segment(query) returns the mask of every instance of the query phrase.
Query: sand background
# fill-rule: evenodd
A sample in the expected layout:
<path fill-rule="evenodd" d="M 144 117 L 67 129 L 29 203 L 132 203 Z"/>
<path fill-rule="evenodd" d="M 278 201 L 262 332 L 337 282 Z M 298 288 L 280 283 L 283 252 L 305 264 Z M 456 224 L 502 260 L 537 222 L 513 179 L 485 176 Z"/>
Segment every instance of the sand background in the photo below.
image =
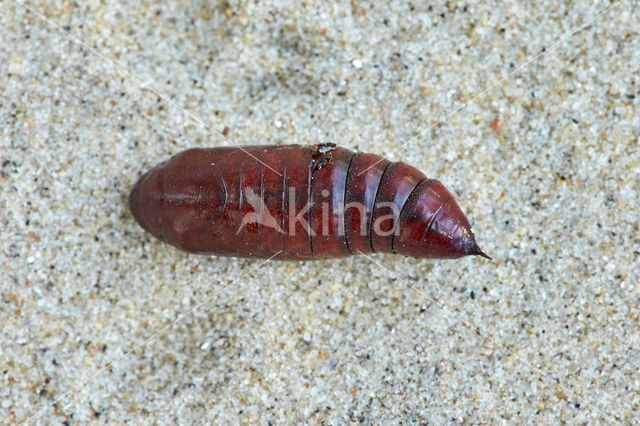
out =
<path fill-rule="evenodd" d="M 631 423 L 640 416 L 640 196 L 640 11 L 635 1 L 441 2 L 201 1 L 126 2 L 1 1 L 0 10 L 0 422 L 54 424 L 86 422 L 177 423 L 401 422 L 406 423 Z M 142 172 L 186 147 L 226 146 L 220 132 L 240 145 L 331 142 L 413 164 L 449 187 L 467 214 L 482 248 L 495 259 L 467 258 L 455 261 L 431 261 L 379 255 L 318 262 L 284 263 L 187 255 L 154 239 L 136 224 L 125 205 L 129 190 Z"/>

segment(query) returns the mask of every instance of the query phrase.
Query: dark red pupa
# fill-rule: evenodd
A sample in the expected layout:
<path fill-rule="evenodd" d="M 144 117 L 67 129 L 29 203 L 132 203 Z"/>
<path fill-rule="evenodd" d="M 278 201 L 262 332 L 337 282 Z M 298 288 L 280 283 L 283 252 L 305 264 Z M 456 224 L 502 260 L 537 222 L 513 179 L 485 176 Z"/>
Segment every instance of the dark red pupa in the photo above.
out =
<path fill-rule="evenodd" d="M 439 181 L 428 178 L 417 169 L 401 162 L 391 162 L 377 155 L 353 152 L 330 143 L 308 146 L 299 145 L 196 148 L 181 152 L 144 174 L 135 185 L 129 197 L 129 206 L 139 224 L 159 239 L 191 253 L 244 257 L 274 258 L 286 260 L 303 260 L 346 257 L 353 254 L 378 252 L 395 253 L 421 258 L 457 258 L 467 255 L 487 256 L 478 247 L 467 219 L 449 192 Z"/>

